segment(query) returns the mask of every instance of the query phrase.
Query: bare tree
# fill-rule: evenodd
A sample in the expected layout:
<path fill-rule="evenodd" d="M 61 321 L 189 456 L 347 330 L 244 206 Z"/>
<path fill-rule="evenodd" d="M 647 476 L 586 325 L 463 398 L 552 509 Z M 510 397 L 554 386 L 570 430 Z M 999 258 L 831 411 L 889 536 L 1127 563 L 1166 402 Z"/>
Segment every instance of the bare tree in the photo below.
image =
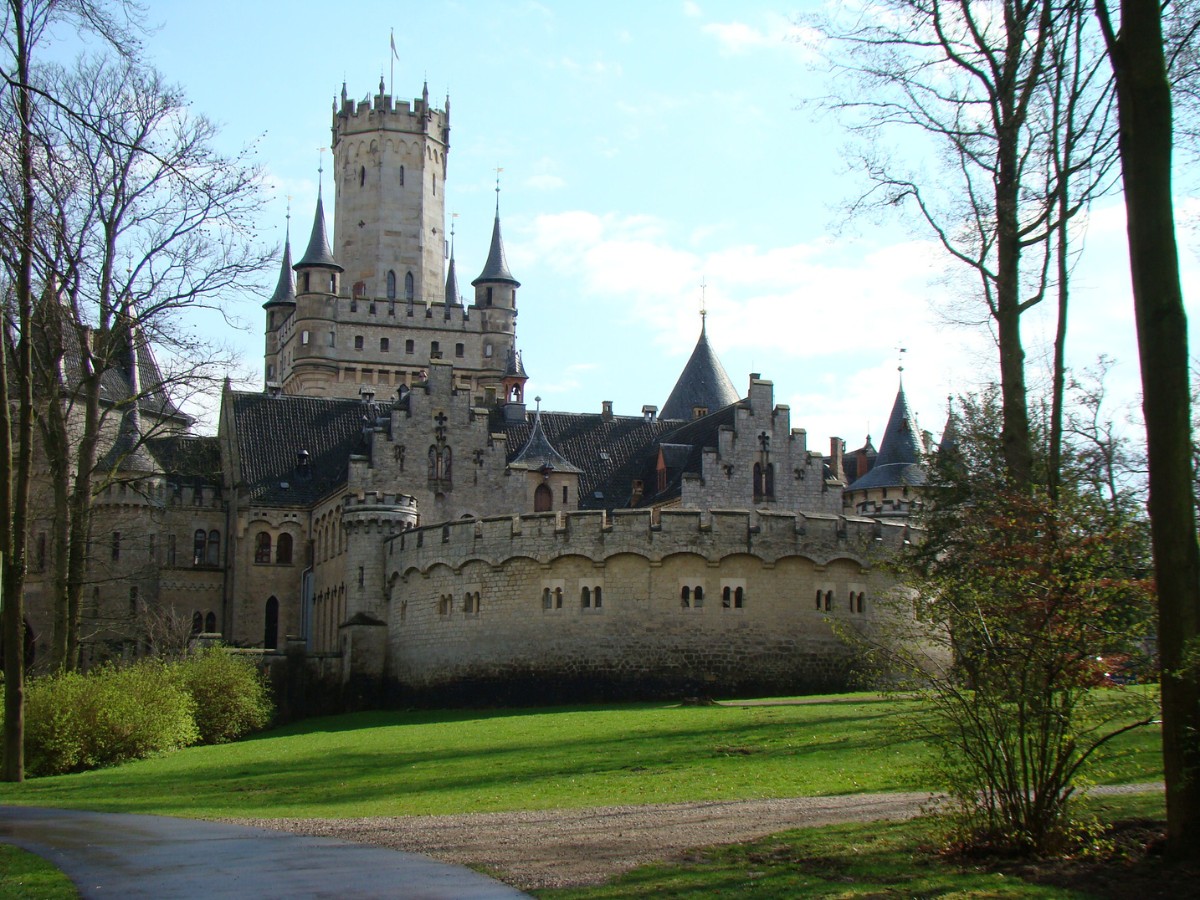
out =
<path fill-rule="evenodd" d="M 177 405 L 183 394 L 219 385 L 231 362 L 216 342 L 196 335 L 181 319 L 181 313 L 205 307 L 223 312 L 225 299 L 263 266 L 268 257 L 257 249 L 248 223 L 260 207 L 259 174 L 243 154 L 229 159 L 211 149 L 216 126 L 190 111 L 180 91 L 165 84 L 156 72 L 124 59 L 83 60 L 72 69 L 48 68 L 42 82 L 58 102 L 46 108 L 41 130 L 45 177 L 41 180 L 37 257 L 55 296 L 42 305 L 43 331 L 59 330 L 38 345 L 46 354 L 35 361 L 46 395 L 56 401 L 42 406 L 39 422 L 54 488 L 55 528 L 56 659 L 61 666 L 77 663 L 82 596 L 88 577 L 87 549 L 95 494 L 124 475 L 123 463 L 142 453 L 146 439 L 179 430 L 185 421 Z M 150 352 L 152 342 L 172 363 L 165 370 Z M 117 444 L 102 455 L 103 443 L 117 434 Z M 113 384 L 120 384 L 122 396 L 112 396 Z"/>
<path fill-rule="evenodd" d="M 1158 599 L 1158 630 L 1162 675 L 1163 746 L 1169 847 L 1181 859 L 1200 855 L 1200 558 L 1194 510 L 1188 340 L 1176 242 L 1172 192 L 1172 99 L 1160 6 L 1155 0 L 1121 0 L 1119 22 L 1114 22 L 1106 0 L 1095 0 L 1096 14 L 1105 37 L 1117 89 L 1120 146 L 1147 440 L 1151 528 Z M 1192 34 L 1199 25 L 1194 19 L 1189 27 Z"/>

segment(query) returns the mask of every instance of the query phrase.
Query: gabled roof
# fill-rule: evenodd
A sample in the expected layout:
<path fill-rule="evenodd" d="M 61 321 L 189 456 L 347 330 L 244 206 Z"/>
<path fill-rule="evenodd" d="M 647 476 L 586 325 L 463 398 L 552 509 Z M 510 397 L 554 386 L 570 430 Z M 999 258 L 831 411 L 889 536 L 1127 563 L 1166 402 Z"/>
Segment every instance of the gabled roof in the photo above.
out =
<path fill-rule="evenodd" d="M 364 406 L 360 400 L 316 398 L 258 393 L 231 392 L 233 429 L 241 471 L 233 475 L 249 498 L 257 503 L 286 506 L 309 506 L 346 484 L 350 455 L 365 452 L 363 429 Z M 307 452 L 308 473 L 298 466 L 298 454 Z"/>
<path fill-rule="evenodd" d="M 497 208 L 489 252 L 483 271 L 472 283 L 473 287 L 485 282 L 502 282 L 509 283 L 518 288 L 521 284 L 513 277 L 507 263 L 501 234 L 499 213 Z"/>
<path fill-rule="evenodd" d="M 703 323 L 701 333 L 691 356 L 660 413 L 662 419 L 687 420 L 693 418 L 693 410 L 698 407 L 714 412 L 738 401 L 740 396 L 708 341 Z"/>
<path fill-rule="evenodd" d="M 925 484 L 927 480 L 922 461 L 923 451 L 920 434 L 908 405 L 902 383 L 898 391 L 874 464 L 870 471 L 849 486 L 850 490 L 921 485 Z"/>
<path fill-rule="evenodd" d="M 334 269 L 339 272 L 344 271 L 343 267 L 336 262 L 331 251 L 326 229 L 322 198 L 319 191 L 313 225 L 308 245 L 303 257 L 293 268 L 297 270 L 303 267 L 316 266 Z"/>

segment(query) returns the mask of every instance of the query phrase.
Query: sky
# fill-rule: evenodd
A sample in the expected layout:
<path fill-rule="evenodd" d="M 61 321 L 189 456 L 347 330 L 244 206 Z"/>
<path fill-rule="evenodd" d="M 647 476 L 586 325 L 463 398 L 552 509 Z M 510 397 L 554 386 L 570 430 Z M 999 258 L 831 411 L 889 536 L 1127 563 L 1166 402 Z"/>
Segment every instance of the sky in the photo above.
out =
<path fill-rule="evenodd" d="M 259 239 L 281 247 L 289 196 L 293 212 L 293 240 L 301 252 L 311 225 L 322 148 L 330 143 L 331 102 L 344 83 L 351 98 L 375 94 L 382 74 L 396 98 L 416 98 L 427 80 L 432 100 L 451 99 L 451 142 L 445 209 L 456 214 L 456 261 L 465 290 L 486 261 L 500 166 L 502 226 L 510 269 L 522 285 L 517 335 L 530 379 L 525 396 L 554 411 L 597 412 L 610 399 L 617 414 L 638 415 L 644 404 L 663 405 L 696 342 L 704 303 L 708 338 L 743 396 L 752 372 L 774 381 L 776 402 L 790 406 L 792 427 L 807 428 L 809 446 L 827 451 L 833 434 L 857 448 L 869 432 L 878 444 L 895 396 L 901 363 L 907 396 L 922 428 L 940 433 L 948 399 L 996 378 L 995 347 L 986 328 L 953 324 L 964 282 L 926 232 L 909 218 L 847 219 L 846 206 L 866 184 L 848 161 L 846 131 L 811 104 L 829 85 L 798 21 L 818 4 L 669 0 L 580 3 L 575 0 L 427 0 L 421 3 L 235 3 L 228 0 L 149 0 L 146 56 L 172 81 L 184 86 L 195 110 L 219 122 L 224 150 L 254 145 L 271 199 L 259 224 Z M 1076 268 L 1069 359 L 1075 369 L 1087 368 L 1103 353 L 1118 361 L 1110 382 L 1114 415 L 1137 399 L 1136 351 L 1122 209 L 1115 199 L 1094 210 L 1085 224 L 1087 247 Z M 246 359 L 248 389 L 262 388 L 262 304 L 278 277 L 274 267 L 230 311 L 246 328 L 234 336 Z M 1200 202 L 1179 198 L 1185 297 L 1200 298 L 1200 236 Z M 1049 323 L 1036 317 L 1025 330 L 1033 384 L 1043 372 Z M 332 230 L 332 184 L 326 152 L 325 191 Z M 390 59 L 389 37 L 393 30 L 398 59 Z"/>

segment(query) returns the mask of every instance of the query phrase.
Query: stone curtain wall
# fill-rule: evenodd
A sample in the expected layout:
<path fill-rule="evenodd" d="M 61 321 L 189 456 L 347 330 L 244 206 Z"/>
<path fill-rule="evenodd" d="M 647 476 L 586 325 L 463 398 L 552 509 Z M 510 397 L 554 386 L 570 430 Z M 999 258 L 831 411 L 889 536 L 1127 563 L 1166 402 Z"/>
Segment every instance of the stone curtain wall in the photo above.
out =
<path fill-rule="evenodd" d="M 905 528 L 843 517 L 720 511 L 662 511 L 659 526 L 648 511 L 617 512 L 609 522 L 598 512 L 547 514 L 461 522 L 410 531 L 389 541 L 388 676 L 404 698 L 437 702 L 547 702 L 551 700 L 795 692 L 838 689 L 845 684 L 851 657 L 829 623 L 838 618 L 870 619 L 874 592 L 887 584 L 874 565 L 904 540 Z"/>

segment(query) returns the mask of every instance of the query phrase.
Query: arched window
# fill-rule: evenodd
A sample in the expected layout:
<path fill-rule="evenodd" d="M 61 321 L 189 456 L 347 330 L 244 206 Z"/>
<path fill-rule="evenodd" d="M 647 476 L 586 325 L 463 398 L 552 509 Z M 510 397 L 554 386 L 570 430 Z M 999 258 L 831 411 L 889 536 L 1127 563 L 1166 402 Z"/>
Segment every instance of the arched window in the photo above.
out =
<path fill-rule="evenodd" d="M 203 629 L 203 615 L 199 610 L 193 612 L 191 631 L 193 635 L 201 633 Z"/>
<path fill-rule="evenodd" d="M 365 186 L 365 166 L 360 166 L 360 170 L 359 177 L 360 187 Z"/>
<path fill-rule="evenodd" d="M 405 182 L 405 169 L 402 164 L 399 168 L 399 184 L 403 186 Z"/>
<path fill-rule="evenodd" d="M 591 591 L 589 587 L 586 586 L 581 589 L 581 608 L 591 608 Z"/>
<path fill-rule="evenodd" d="M 553 499 L 552 493 L 549 487 L 545 484 L 539 484 L 535 490 L 534 499 L 534 512 L 540 512 L 551 511 Z"/>
<path fill-rule="evenodd" d="M 278 635 L 279 601 L 273 596 L 266 601 L 264 620 L 264 640 L 263 645 L 265 649 L 273 650 L 278 648 Z"/>
<path fill-rule="evenodd" d="M 722 608 L 730 608 L 732 599 L 732 588 L 726 585 L 722 590 Z"/>
<path fill-rule="evenodd" d="M 554 604 L 556 609 L 562 609 L 563 605 L 563 591 L 561 587 L 554 589 Z"/>
<path fill-rule="evenodd" d="M 215 614 L 213 611 L 209 611 L 205 618 L 205 631 L 208 633 L 216 633 L 217 629 L 217 623 Z"/>
<path fill-rule="evenodd" d="M 681 602 L 681 607 L 686 608 L 690 607 L 691 589 L 687 586 L 683 586 L 680 594 Z"/>
<path fill-rule="evenodd" d="M 439 462 L 440 460 L 438 450 L 435 446 L 430 446 L 428 453 L 428 480 L 433 481 L 438 479 L 439 475 Z"/>
<path fill-rule="evenodd" d="M 694 603 L 694 607 L 698 608 L 703 605 L 704 591 L 702 586 L 695 586 L 693 597 Z"/>
<path fill-rule="evenodd" d="M 774 467 L 773 463 L 769 463 L 765 466 L 764 495 L 769 498 L 774 498 Z"/>
<path fill-rule="evenodd" d="M 220 536 L 218 530 L 211 530 L 208 534 L 206 560 L 207 565 L 215 566 L 219 565 Z"/>
<path fill-rule="evenodd" d="M 415 284 L 412 272 L 410 271 L 405 274 L 405 299 L 411 301 L 415 299 Z"/>
<path fill-rule="evenodd" d="M 599 609 L 602 605 L 602 588 L 599 586 L 597 586 L 594 591 L 594 607 Z"/>
<path fill-rule="evenodd" d="M 823 596 L 822 592 L 819 588 L 816 592 L 815 601 L 815 609 L 819 610 L 822 608 Z"/>
<path fill-rule="evenodd" d="M 197 529 L 194 534 L 193 563 L 194 566 L 199 566 L 205 564 L 206 540 L 206 532 L 202 529 Z"/>
<path fill-rule="evenodd" d="M 548 610 L 552 608 L 551 590 L 548 587 L 543 589 L 542 604 L 543 609 Z"/>
<path fill-rule="evenodd" d="M 825 592 L 824 599 L 824 611 L 831 611 L 833 604 L 833 592 L 830 590 Z"/>
<path fill-rule="evenodd" d="M 397 288 L 395 271 L 389 270 L 387 274 L 386 289 L 386 295 L 389 300 L 394 300 L 396 297 L 396 290 Z"/>
<path fill-rule="evenodd" d="M 740 586 L 735 589 L 734 596 L 734 608 L 743 608 L 744 602 L 744 588 Z"/>
<path fill-rule="evenodd" d="M 753 494 L 755 499 L 761 498 L 764 492 L 763 475 L 761 463 L 756 462 L 753 466 Z"/>
<path fill-rule="evenodd" d="M 258 533 L 256 537 L 255 564 L 271 563 L 271 535 L 267 532 L 263 531 Z"/>
<path fill-rule="evenodd" d="M 452 449 L 448 446 L 444 446 L 441 452 L 441 479 L 448 482 L 452 480 Z"/>
<path fill-rule="evenodd" d="M 280 564 L 291 564 L 293 555 L 293 540 L 291 534 L 283 533 L 278 536 L 276 551 L 276 562 Z"/>

